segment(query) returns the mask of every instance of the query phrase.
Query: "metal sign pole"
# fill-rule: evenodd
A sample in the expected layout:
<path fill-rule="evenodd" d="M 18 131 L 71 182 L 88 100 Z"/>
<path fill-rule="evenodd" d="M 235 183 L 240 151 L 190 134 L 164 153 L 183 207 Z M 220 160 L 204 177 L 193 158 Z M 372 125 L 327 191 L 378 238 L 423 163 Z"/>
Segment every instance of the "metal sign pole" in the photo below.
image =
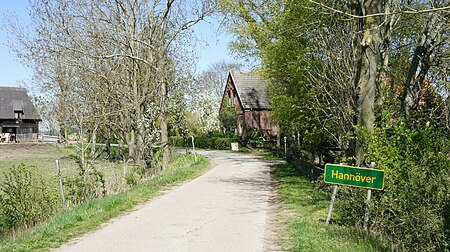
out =
<path fill-rule="evenodd" d="M 373 190 L 369 189 L 368 188 L 367 195 L 367 199 L 365 209 L 364 220 L 363 224 L 363 228 L 364 230 L 368 230 L 369 213 L 369 206 L 371 198 L 371 191 Z"/>
<path fill-rule="evenodd" d="M 60 185 L 60 189 L 62 200 L 64 210 L 65 209 L 67 208 L 66 204 L 66 200 L 65 197 L 63 184 L 62 177 L 59 165 L 59 160 L 56 160 L 57 173 L 58 173 Z"/>
<path fill-rule="evenodd" d="M 364 230 L 368 230 L 369 214 L 369 207 L 371 198 L 371 194 L 372 190 L 370 189 L 368 189 L 367 194 L 367 201 L 366 201 L 364 217 L 363 228 Z M 370 168 L 375 168 L 375 162 L 371 162 L 370 164 Z"/>
<path fill-rule="evenodd" d="M 337 184 L 336 186 L 335 184 L 333 188 L 333 193 L 331 198 L 330 205 L 328 211 L 326 222 L 327 226 L 328 225 L 331 219 L 332 211 L 334 204 L 338 188 Z M 340 165 L 345 165 L 342 163 L 340 163 Z"/>
<path fill-rule="evenodd" d="M 333 188 L 333 193 L 331 198 L 330 205 L 328 211 L 326 222 L 327 226 L 329 223 L 331 218 L 332 212 L 332 211 L 334 204 L 338 188 L 337 184 L 336 186 L 335 184 Z"/>

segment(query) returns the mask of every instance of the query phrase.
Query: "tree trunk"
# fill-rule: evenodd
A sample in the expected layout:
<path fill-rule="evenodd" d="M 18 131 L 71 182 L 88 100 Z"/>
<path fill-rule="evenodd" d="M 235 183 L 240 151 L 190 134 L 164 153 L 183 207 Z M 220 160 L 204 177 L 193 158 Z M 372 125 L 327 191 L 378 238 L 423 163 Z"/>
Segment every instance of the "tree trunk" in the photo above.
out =
<path fill-rule="evenodd" d="M 132 161 L 135 157 L 135 132 L 133 128 L 131 131 L 132 132 L 127 133 L 126 139 L 128 147 L 128 162 Z"/>
<path fill-rule="evenodd" d="M 161 143 L 163 151 L 163 164 L 162 168 L 164 171 L 167 167 L 170 160 L 170 151 L 168 143 L 168 126 L 166 118 L 167 114 L 166 109 L 167 87 L 167 82 L 168 81 L 164 80 L 161 86 L 161 112 L 160 116 L 161 136 Z"/>
<path fill-rule="evenodd" d="M 359 66 L 356 67 L 358 74 L 356 79 L 357 95 L 357 124 L 360 128 L 360 130 L 366 130 L 371 134 L 373 131 L 375 120 L 374 107 L 376 91 L 377 65 L 376 55 L 378 55 L 379 50 L 380 32 L 377 17 L 371 16 L 369 15 L 379 13 L 382 8 L 382 0 L 367 0 L 354 5 L 360 9 L 355 12 L 366 17 L 358 19 L 358 29 L 355 31 L 358 37 L 361 31 L 362 33 L 360 43 L 355 43 L 354 46 L 360 47 L 355 50 L 360 52 Z M 363 153 L 361 139 L 356 142 L 356 160 L 359 165 L 363 162 L 365 153 Z M 362 132 L 359 132 L 359 138 Z"/>
<path fill-rule="evenodd" d="M 401 112 L 403 116 L 407 118 L 410 116 L 411 110 L 415 105 L 417 105 L 420 99 L 420 93 L 429 69 L 434 59 L 435 51 L 438 49 L 434 47 L 439 45 L 442 39 L 441 39 L 440 35 L 443 23 L 448 22 L 448 17 L 441 19 L 443 14 L 439 11 L 435 11 L 428 14 L 429 16 L 427 22 L 422 30 L 420 38 L 417 42 L 413 57 L 412 57 L 407 77 L 401 99 Z M 450 0 L 446 0 L 441 7 L 446 7 L 450 5 Z M 418 74 L 419 65 L 421 65 L 419 73 Z M 432 43 L 426 42 L 431 39 Z"/>
<path fill-rule="evenodd" d="M 119 153 L 119 157 L 122 161 L 123 162 L 125 163 L 126 161 L 124 151 L 124 144 L 123 140 L 119 139 L 118 141 L 119 147 L 118 151 Z"/>

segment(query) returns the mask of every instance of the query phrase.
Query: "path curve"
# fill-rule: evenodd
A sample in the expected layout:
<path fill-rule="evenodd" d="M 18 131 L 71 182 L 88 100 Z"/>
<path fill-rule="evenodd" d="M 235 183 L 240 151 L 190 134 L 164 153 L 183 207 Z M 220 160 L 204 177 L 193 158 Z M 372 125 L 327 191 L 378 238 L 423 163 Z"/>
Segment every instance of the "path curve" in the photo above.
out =
<path fill-rule="evenodd" d="M 250 155 L 228 152 L 208 151 L 201 153 L 210 159 L 216 165 L 205 174 L 154 199 L 134 211 L 115 219 L 98 230 L 76 239 L 68 244 L 61 247 L 56 251 L 266 251 L 271 250 L 270 235 L 267 231 L 269 209 L 270 183 L 270 164 Z"/>

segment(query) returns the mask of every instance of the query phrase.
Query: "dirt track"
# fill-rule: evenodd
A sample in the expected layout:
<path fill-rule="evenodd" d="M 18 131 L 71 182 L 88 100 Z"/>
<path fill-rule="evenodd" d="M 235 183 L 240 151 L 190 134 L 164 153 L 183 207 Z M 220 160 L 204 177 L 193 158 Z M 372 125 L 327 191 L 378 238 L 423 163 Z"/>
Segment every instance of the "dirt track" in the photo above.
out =
<path fill-rule="evenodd" d="M 17 160 L 22 159 L 25 157 L 43 155 L 48 154 L 54 147 L 50 145 L 46 144 L 34 143 L 0 143 L 0 160 Z"/>

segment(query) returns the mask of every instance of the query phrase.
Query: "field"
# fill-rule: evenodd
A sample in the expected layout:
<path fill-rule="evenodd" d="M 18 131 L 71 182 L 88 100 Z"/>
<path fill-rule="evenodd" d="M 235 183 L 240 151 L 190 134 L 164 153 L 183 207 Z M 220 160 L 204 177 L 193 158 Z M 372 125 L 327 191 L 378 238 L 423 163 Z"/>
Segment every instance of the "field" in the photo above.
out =
<path fill-rule="evenodd" d="M 59 160 L 61 172 L 64 177 L 75 175 L 77 172 L 77 165 L 71 155 L 77 155 L 77 150 L 75 146 L 63 147 L 58 145 L 46 143 L 16 143 L 12 144 L 0 144 L 0 186 L 5 179 L 5 175 L 12 167 L 23 163 L 41 177 L 57 188 L 58 182 L 56 164 L 55 160 Z M 132 167 L 118 163 L 112 163 L 105 160 L 97 160 L 92 163 L 94 167 L 105 175 L 106 181 L 106 188 L 109 194 L 118 192 L 123 190 L 123 178 L 130 168 Z"/>
<path fill-rule="evenodd" d="M 112 184 L 116 178 L 122 189 L 116 194 L 94 199 L 90 199 L 83 203 L 77 205 L 73 205 L 66 210 L 58 212 L 44 221 L 33 227 L 20 227 L 12 232 L 0 236 L 0 251 L 47 251 L 60 245 L 76 237 L 99 228 L 104 223 L 132 209 L 137 205 L 147 201 L 161 192 L 184 181 L 197 177 L 207 168 L 208 160 L 201 156 L 197 156 L 196 161 L 193 155 L 188 155 L 173 153 L 172 162 L 166 170 L 157 175 L 150 177 L 133 186 L 125 185 L 124 173 L 133 174 L 133 167 L 119 163 L 109 163 L 105 161 L 96 161 L 95 166 L 105 173 L 106 182 Z M 36 171 L 49 175 L 46 179 L 52 180 L 55 184 L 55 190 L 58 188 L 54 160 L 58 158 L 64 160 L 65 173 L 76 172 L 76 163 L 69 158 L 70 154 L 76 152 L 75 147 L 61 148 L 52 145 L 37 144 L 1 146 L 1 153 L 0 166 L 5 171 L 10 169 L 9 167 L 23 162 L 34 167 Z M 16 154 L 22 152 L 29 150 L 18 158 Z M 107 193 L 113 194 L 114 190 Z"/>

